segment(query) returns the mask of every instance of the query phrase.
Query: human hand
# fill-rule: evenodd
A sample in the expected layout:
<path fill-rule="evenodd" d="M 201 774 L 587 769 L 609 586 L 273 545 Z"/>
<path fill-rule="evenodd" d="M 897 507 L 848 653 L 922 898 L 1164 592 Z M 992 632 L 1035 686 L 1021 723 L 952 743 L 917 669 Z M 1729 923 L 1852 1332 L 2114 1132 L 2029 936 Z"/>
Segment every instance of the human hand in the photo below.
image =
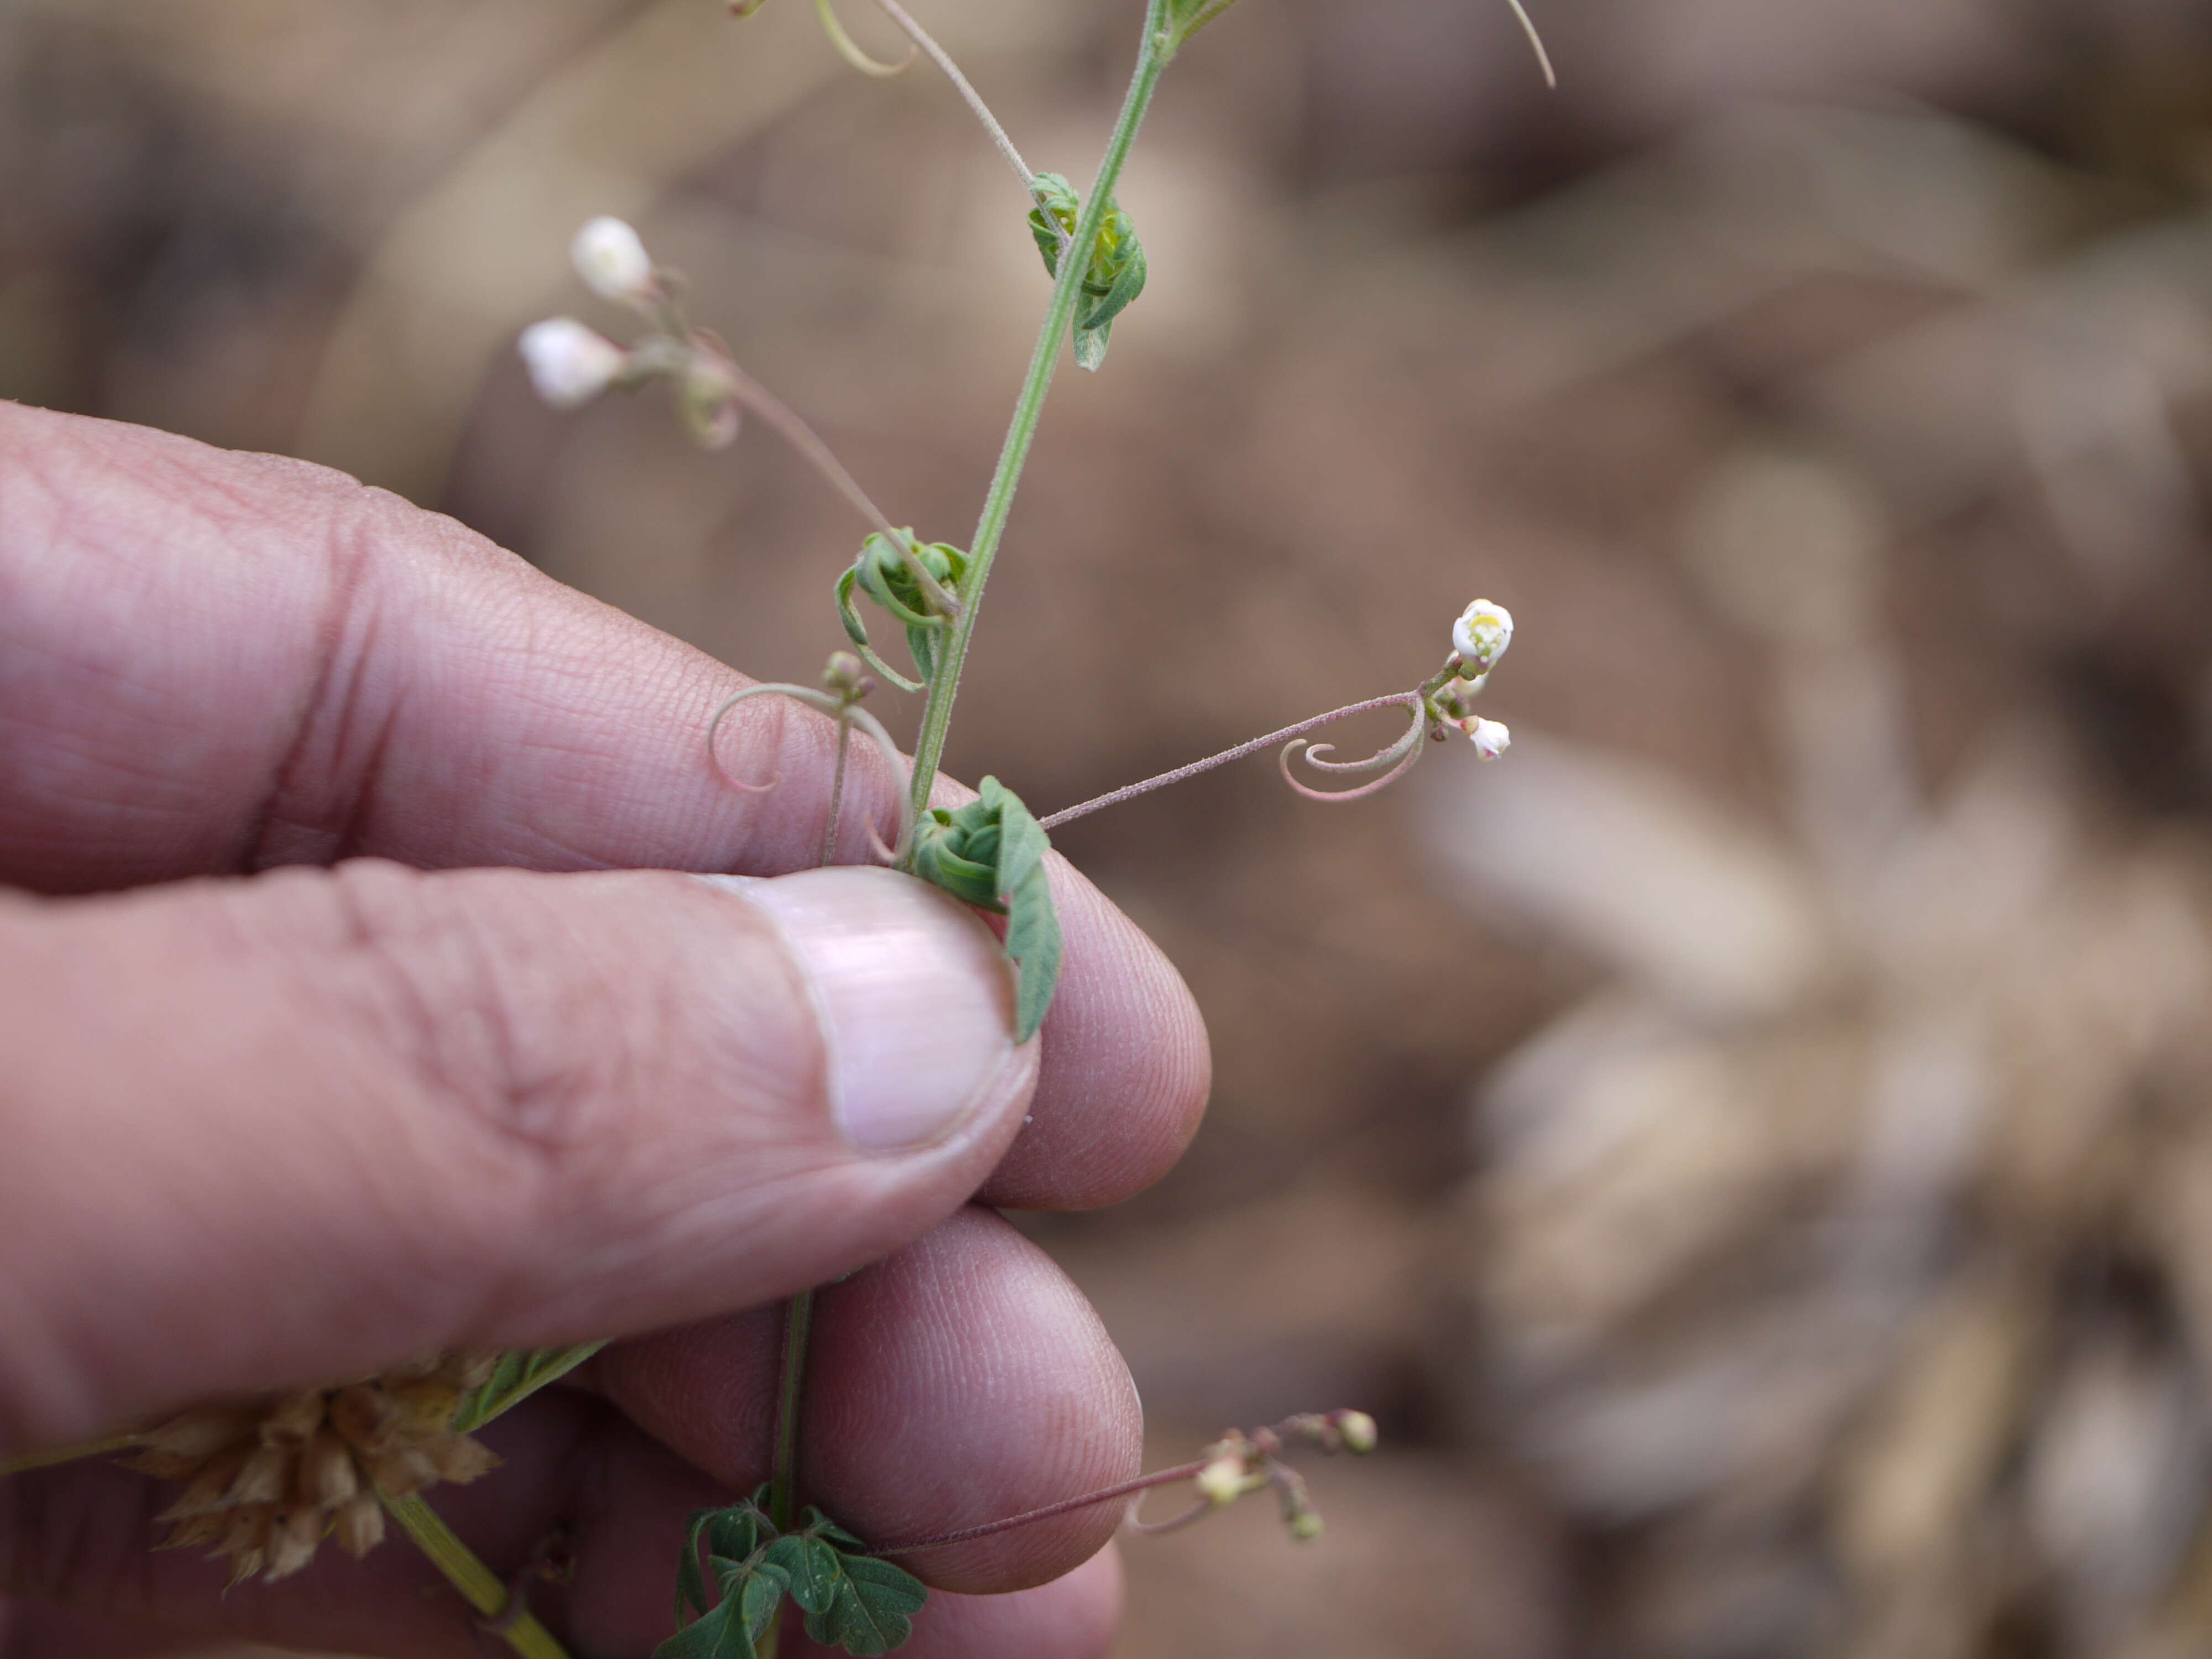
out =
<path fill-rule="evenodd" d="M 1066 963 L 1042 1042 L 1015 1048 L 1004 961 L 981 923 L 936 890 L 880 869 L 811 872 L 826 810 L 829 724 L 774 698 L 744 704 L 725 725 L 724 761 L 781 789 L 740 796 L 713 778 L 701 748 L 706 715 L 743 680 L 693 650 L 554 583 L 455 524 L 301 463 L 231 454 L 149 431 L 0 404 L 0 882 L 26 891 L 0 898 L 0 1455 L 93 1436 L 200 1400 L 366 1373 L 420 1352 L 635 1336 L 486 1431 L 507 1467 L 438 1505 L 495 1571 L 517 1570 L 557 1522 L 570 1527 L 574 1578 L 540 1610 L 586 1656 L 643 1655 L 669 1631 L 670 1572 L 684 1514 L 766 1477 L 779 1297 L 866 1267 L 819 1300 L 801 1465 L 811 1497 L 877 1541 L 955 1529 L 1079 1494 L 1134 1473 L 1140 1423 L 1127 1372 L 1080 1295 L 984 1203 L 1067 1209 L 1115 1202 L 1158 1176 L 1193 1133 L 1209 1080 L 1204 1031 L 1181 980 L 1134 927 L 1065 865 L 1053 871 Z M 147 1549 L 173 1488 L 89 1462 L 0 1480 L 0 1587 L 173 1629 L 367 1653 L 469 1656 L 480 1650 L 465 1608 L 404 1545 L 219 1598 L 219 1565 Z M 911 1654 L 1081 1656 L 1106 1644 L 1119 1595 L 1110 1504 L 909 1560 L 935 1586 Z M 846 857 L 889 815 L 892 779 L 860 765 L 848 800 Z M 775 880 L 712 883 L 672 871 L 735 872 Z"/>

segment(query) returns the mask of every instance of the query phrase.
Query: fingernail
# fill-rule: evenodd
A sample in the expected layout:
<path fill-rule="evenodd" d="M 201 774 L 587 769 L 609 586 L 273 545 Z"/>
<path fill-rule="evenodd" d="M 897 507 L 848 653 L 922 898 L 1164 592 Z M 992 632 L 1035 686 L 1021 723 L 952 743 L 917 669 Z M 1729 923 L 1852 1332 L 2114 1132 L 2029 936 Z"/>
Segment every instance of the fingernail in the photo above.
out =
<path fill-rule="evenodd" d="M 987 927 L 957 902 L 914 878 L 880 868 L 835 867 L 765 880 L 720 878 L 773 919 L 810 987 L 828 1048 L 830 1101 L 841 1130 L 856 1146 L 872 1154 L 912 1150 L 941 1140 L 959 1128 L 988 1096 L 1013 1057 L 1012 985 L 1003 951 Z"/>

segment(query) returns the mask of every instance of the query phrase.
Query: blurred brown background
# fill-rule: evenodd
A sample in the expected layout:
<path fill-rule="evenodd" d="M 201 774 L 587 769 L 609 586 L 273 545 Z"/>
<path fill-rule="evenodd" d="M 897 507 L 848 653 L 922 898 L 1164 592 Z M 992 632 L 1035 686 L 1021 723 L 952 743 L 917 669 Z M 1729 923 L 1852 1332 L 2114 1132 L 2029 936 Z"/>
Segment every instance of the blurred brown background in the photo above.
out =
<path fill-rule="evenodd" d="M 1547 96 L 1503 5 L 1469 0 L 1246 0 L 1176 65 L 1123 189 L 1153 269 L 1100 377 L 1062 376 L 1014 522 L 950 755 L 1048 808 L 1431 671 L 1469 598 L 1509 603 L 1521 632 L 1487 699 L 1517 744 L 1494 768 L 1455 746 L 1381 800 L 1334 809 L 1294 800 L 1260 762 L 1069 829 L 1061 844 L 1164 943 L 1207 1010 L 1219 1065 L 1212 1118 L 1180 1172 L 1119 1212 L 1036 1222 L 1130 1353 L 1163 1460 L 1289 1409 L 1359 1403 L 1382 1420 L 1385 1455 L 1313 1471 L 1329 1534 L 1297 1550 L 1255 1502 L 1187 1535 L 1132 1545 L 1128 1656 L 2075 1656 L 2212 1652 L 2212 9 L 2179 0 L 1561 0 L 1538 9 L 1565 84 Z M 11 0 L 0 32 L 0 394 L 331 462 L 456 514 L 568 580 L 763 677 L 809 678 L 839 640 L 827 593 L 860 527 L 765 434 L 702 457 L 652 396 L 556 417 L 531 399 L 511 342 L 534 316 L 590 307 L 564 271 L 566 239 L 592 212 L 630 216 L 747 363 L 817 423 L 897 520 L 964 542 L 1046 293 L 1018 193 L 940 80 L 863 81 L 837 63 L 798 0 L 737 27 L 707 0 Z M 1136 0 L 916 0 L 1039 165 L 1088 178 L 1133 45 Z"/>

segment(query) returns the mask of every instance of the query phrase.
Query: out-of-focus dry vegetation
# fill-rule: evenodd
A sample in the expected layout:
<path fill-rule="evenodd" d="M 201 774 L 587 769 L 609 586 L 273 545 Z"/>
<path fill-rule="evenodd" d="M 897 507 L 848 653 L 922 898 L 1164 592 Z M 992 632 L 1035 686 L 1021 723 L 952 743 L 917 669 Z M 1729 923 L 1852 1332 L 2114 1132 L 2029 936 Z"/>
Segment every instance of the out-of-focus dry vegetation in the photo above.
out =
<path fill-rule="evenodd" d="M 1132 1546 L 1131 1656 L 2180 1656 L 2212 1650 L 2212 17 L 2187 0 L 1558 0 L 1542 13 L 1565 88 L 1543 95 L 1506 12 L 1480 0 L 1248 0 L 1177 65 L 1125 188 L 1154 270 L 1102 377 L 1062 379 L 1021 501 L 951 747 L 957 770 L 996 770 L 1042 810 L 1429 671 L 1452 614 L 1479 592 L 1514 607 L 1520 639 L 1489 700 L 1519 741 L 1498 767 L 1447 751 L 1390 797 L 1340 810 L 1294 801 L 1260 763 L 1070 829 L 1063 846 L 1160 938 L 1206 1007 L 1219 1059 L 1213 1116 L 1182 1170 L 1118 1213 L 1037 1222 L 1130 1353 L 1164 1459 L 1232 1423 L 1355 1402 L 1382 1419 L 1386 1455 L 1316 1474 L 1329 1536 L 1301 1552 L 1254 1505 L 1174 1540 Z M 587 213 L 631 215 L 747 362 L 817 422 L 897 518 L 964 540 L 1045 294 L 1018 194 L 940 82 L 851 76 L 793 0 L 738 28 L 708 0 L 15 0 L 0 21 L 0 394 L 330 461 L 456 514 L 566 579 L 763 676 L 808 677 L 837 640 L 827 591 L 860 527 L 765 436 L 702 458 L 648 398 L 560 419 L 532 404 L 510 344 L 523 322 L 579 303 L 561 256 Z M 1130 50 L 1134 0 L 917 0 L 1041 165 L 1087 173 Z"/>

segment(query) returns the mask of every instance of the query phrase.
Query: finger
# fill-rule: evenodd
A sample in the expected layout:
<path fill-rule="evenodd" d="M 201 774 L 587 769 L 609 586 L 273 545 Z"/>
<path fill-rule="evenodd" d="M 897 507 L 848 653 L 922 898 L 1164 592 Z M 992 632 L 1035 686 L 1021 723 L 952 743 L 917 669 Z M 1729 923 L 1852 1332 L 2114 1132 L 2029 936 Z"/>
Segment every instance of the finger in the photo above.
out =
<path fill-rule="evenodd" d="M 938 1591 L 915 1622 L 911 1641 L 898 1650 L 902 1659 L 1099 1659 L 1109 1650 L 1122 1614 L 1123 1578 L 1118 1550 L 1109 1546 L 1063 1577 L 1030 1589 L 1006 1595 L 979 1596 Z M 809 1641 L 794 1624 L 784 1634 L 781 1650 L 800 1659 L 840 1652 Z"/>
<path fill-rule="evenodd" d="M 398 1534 L 359 1562 L 325 1547 L 306 1572 L 272 1585 L 252 1583 L 222 1596 L 223 1564 L 185 1553 L 151 1553 L 147 1547 L 166 1529 L 155 1517 L 175 1490 L 111 1466 L 88 1463 L 45 1470 L 0 1484 L 0 1590 L 46 1598 L 59 1607 L 124 1615 L 134 1624 L 199 1638 L 224 1636 L 307 1648 L 436 1659 L 479 1654 L 490 1646 L 470 1611 Z M 674 1566 L 689 1513 L 734 1497 L 597 1401 L 559 1389 L 537 1397 L 483 1432 L 506 1462 L 492 1476 L 465 1488 L 438 1487 L 434 1507 L 503 1583 L 519 1580 L 529 1607 L 584 1654 L 645 1654 L 672 1632 Z M 963 1658 L 1089 1659 L 1103 1650 L 1119 1610 L 1119 1568 L 1109 1551 L 1057 1582 L 1006 1597 L 935 1593 L 915 1622 L 915 1654 Z M 550 1557 L 567 1568 L 560 1583 L 524 1571 Z M 1024 1274 L 986 1273 L 1018 1295 Z"/>
<path fill-rule="evenodd" d="M 0 404 L 0 880 L 48 892 L 77 891 L 369 854 L 424 867 L 660 868 L 782 872 L 815 861 L 823 834 L 831 747 L 829 722 L 780 698 L 755 699 L 733 711 L 718 750 L 733 775 L 781 784 L 766 794 L 730 790 L 708 764 L 702 740 L 710 711 L 747 681 L 692 649 L 552 581 L 459 526 L 319 467 L 216 450 L 168 434 Z M 1158 1177 L 1194 1132 L 1209 1080 L 1204 1033 L 1185 987 L 1166 960 L 1080 877 L 1054 860 L 1066 950 L 1034 1132 L 993 1194 L 1002 1204 L 1073 1208 L 1115 1202 Z M 864 860 L 868 825 L 890 830 L 894 783 L 869 746 L 858 746 L 842 856 Z"/>
<path fill-rule="evenodd" d="M 1085 1300 L 1047 1256 L 988 1210 L 963 1210 L 904 1250 L 819 1293 L 808 1361 L 800 1480 L 811 1500 L 876 1547 L 890 1547 L 1025 1513 L 1130 1479 L 1141 1455 L 1141 1414 L 1126 1366 Z M 600 1386 L 650 1433 L 733 1489 L 749 1490 L 769 1474 L 779 1324 L 773 1313 L 711 1322 L 630 1344 L 604 1356 L 594 1371 Z M 928 1583 L 960 1592 L 1000 1592 L 1050 1582 L 1097 1552 L 1120 1522 L 1122 1505 L 1109 1502 L 964 1544 L 895 1558 Z"/>
<path fill-rule="evenodd" d="M 910 877 L 844 868 L 738 885 L 666 873 L 421 872 L 360 860 L 336 870 L 174 887 L 113 901 L 15 902 L 0 911 L 0 1452 L 78 1439 L 180 1402 L 362 1372 L 433 1348 L 532 1346 L 621 1334 L 775 1297 L 840 1274 L 924 1232 L 972 1192 L 1018 1126 L 1035 1076 L 1035 1045 L 1013 1046 L 1009 975 L 995 940 L 966 908 Z"/>

